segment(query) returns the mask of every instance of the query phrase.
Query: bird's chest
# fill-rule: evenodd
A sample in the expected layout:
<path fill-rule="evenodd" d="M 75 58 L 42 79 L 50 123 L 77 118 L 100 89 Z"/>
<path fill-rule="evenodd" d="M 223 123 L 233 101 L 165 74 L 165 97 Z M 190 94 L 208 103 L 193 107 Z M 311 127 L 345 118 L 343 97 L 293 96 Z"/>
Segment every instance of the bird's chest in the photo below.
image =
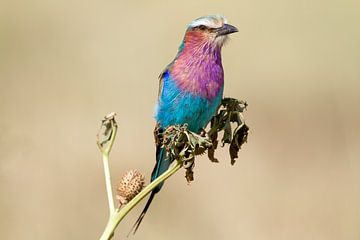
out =
<path fill-rule="evenodd" d="M 204 128 L 211 119 L 220 103 L 222 96 L 224 80 L 224 75 L 219 52 L 208 54 L 202 54 L 196 57 L 190 53 L 190 55 L 185 51 L 174 62 L 169 70 L 164 74 L 162 92 L 157 107 L 156 118 L 161 125 L 165 127 L 170 125 L 187 123 L 190 130 L 198 132 L 202 128 Z"/>
<path fill-rule="evenodd" d="M 218 94 L 223 87 L 224 81 L 224 75 L 222 66 L 220 61 L 210 58 L 206 58 L 204 59 L 199 59 L 196 61 L 191 63 L 178 61 L 174 64 L 172 71 L 173 78 L 178 88 L 182 91 L 204 98 L 208 99 L 210 101 L 214 99 Z"/>
<path fill-rule="evenodd" d="M 212 85 L 207 85 L 211 88 L 201 88 L 202 91 L 194 91 L 194 87 L 190 90 L 181 88 L 170 76 L 164 79 L 162 94 L 159 99 L 156 114 L 156 118 L 160 123 L 161 125 L 165 127 L 170 125 L 187 123 L 191 131 L 198 132 L 200 129 L 205 127 L 215 113 L 217 108 L 219 105 L 222 98 L 223 87 L 219 88 L 217 91 L 212 93 Z"/>

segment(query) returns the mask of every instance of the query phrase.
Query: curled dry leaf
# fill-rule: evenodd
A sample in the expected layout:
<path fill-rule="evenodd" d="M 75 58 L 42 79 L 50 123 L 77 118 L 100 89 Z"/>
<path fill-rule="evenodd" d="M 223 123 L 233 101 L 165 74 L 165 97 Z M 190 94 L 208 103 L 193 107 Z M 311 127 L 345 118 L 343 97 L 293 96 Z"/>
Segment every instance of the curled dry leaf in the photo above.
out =
<path fill-rule="evenodd" d="M 116 113 L 112 112 L 108 114 L 107 114 L 102 121 L 102 122 L 101 126 L 97 135 L 97 143 L 100 149 L 104 149 L 108 144 L 110 141 L 112 134 L 113 136 L 114 130 L 117 126 L 117 124 L 115 120 Z"/>
<path fill-rule="evenodd" d="M 247 103 L 233 98 L 224 98 L 218 110 L 218 113 L 212 118 L 210 128 L 208 132 L 208 136 L 212 143 L 212 147 L 208 151 L 208 155 L 209 159 L 213 162 L 218 162 L 217 158 L 215 158 L 215 151 L 218 145 L 218 133 L 222 131 L 223 132 L 223 136 L 221 140 L 222 146 L 225 146 L 225 144 L 230 144 L 229 149 L 229 153 L 231 158 L 231 162 L 232 166 L 235 162 L 235 159 L 238 158 L 238 152 L 243 144 L 247 141 L 247 138 L 249 129 L 244 120 L 242 113 L 247 107 Z M 232 130 L 232 124 L 236 125 L 235 130 Z"/>

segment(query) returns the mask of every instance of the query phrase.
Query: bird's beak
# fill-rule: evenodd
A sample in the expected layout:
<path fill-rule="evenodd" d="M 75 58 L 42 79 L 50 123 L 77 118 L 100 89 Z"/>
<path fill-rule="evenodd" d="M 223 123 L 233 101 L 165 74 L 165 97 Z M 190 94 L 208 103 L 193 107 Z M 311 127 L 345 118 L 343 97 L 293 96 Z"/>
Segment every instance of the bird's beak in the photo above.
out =
<path fill-rule="evenodd" d="M 226 35 L 233 33 L 238 32 L 238 29 L 235 27 L 229 24 L 225 24 L 220 28 L 218 28 L 216 32 L 217 32 L 217 36 L 221 36 Z"/>

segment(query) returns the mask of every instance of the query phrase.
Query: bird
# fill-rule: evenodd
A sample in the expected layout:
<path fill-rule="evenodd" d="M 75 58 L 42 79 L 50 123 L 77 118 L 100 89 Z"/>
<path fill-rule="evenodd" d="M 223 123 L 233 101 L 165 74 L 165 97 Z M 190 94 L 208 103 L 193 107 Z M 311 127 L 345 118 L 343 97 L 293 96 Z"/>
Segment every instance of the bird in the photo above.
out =
<path fill-rule="evenodd" d="M 228 39 L 228 35 L 239 31 L 237 28 L 227 23 L 227 19 L 222 15 L 216 14 L 201 17 L 194 20 L 188 25 L 184 36 L 175 58 L 162 72 L 159 77 L 159 86 L 158 97 L 155 109 L 155 115 L 156 125 L 154 133 L 161 133 L 169 126 L 181 124 L 187 124 L 189 130 L 196 133 L 200 133 L 210 121 L 220 104 L 223 96 L 224 84 L 224 73 L 221 56 L 221 50 L 225 43 Z M 151 181 L 153 181 L 168 169 L 173 159 L 167 159 L 166 151 L 158 141 L 156 141 L 156 163 L 152 172 Z M 164 183 L 163 182 L 153 189 L 147 202 L 141 214 L 132 228 L 133 234 L 135 234 L 156 194 L 160 191 Z"/>

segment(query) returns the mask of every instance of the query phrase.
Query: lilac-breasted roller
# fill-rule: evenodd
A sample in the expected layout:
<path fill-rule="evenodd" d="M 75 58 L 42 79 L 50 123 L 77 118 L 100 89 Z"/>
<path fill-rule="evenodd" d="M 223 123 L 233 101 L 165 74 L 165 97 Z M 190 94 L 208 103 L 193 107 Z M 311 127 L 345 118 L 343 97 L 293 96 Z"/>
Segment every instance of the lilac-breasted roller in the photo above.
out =
<path fill-rule="evenodd" d="M 229 34 L 239 31 L 234 26 L 227 24 L 226 18 L 220 15 L 211 15 L 198 18 L 189 24 L 182 42 L 175 58 L 165 69 L 160 75 L 160 79 L 158 99 L 156 107 L 155 116 L 157 123 L 157 128 L 160 132 L 172 125 L 188 123 L 188 130 L 198 133 L 207 125 L 216 111 L 223 97 L 224 81 L 224 74 L 221 57 L 221 50 Z M 151 178 L 151 182 L 168 169 L 172 159 L 166 159 L 166 150 L 157 142 L 156 157 L 156 163 Z M 147 211 L 156 193 L 160 192 L 163 182 L 153 190 L 140 216 L 134 226 L 134 233 L 135 233 Z"/>

